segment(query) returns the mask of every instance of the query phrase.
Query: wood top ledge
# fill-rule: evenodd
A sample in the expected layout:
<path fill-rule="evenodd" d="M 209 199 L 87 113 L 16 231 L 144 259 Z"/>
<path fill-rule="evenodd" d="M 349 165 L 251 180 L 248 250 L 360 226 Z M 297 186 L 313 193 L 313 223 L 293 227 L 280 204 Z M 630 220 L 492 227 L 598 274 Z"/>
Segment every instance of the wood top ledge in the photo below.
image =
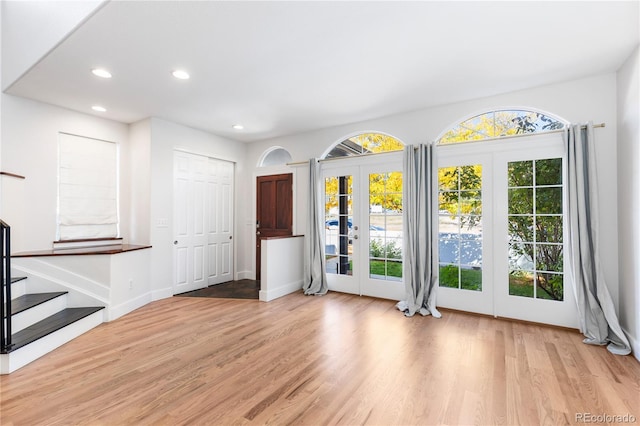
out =
<path fill-rule="evenodd" d="M 69 249 L 48 250 L 44 250 L 21 252 L 10 255 L 15 258 L 28 257 L 58 256 L 77 255 L 110 255 L 145 249 L 153 247 L 149 245 L 139 245 L 123 244 L 125 245 L 120 245 L 96 247 L 89 247 Z"/>

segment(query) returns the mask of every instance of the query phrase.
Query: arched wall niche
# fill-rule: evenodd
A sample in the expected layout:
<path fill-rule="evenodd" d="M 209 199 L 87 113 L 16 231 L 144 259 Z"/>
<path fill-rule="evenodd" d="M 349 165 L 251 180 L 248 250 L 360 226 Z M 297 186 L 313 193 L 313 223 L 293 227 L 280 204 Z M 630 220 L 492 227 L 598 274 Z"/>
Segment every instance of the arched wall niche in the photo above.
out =
<path fill-rule="evenodd" d="M 279 146 L 275 146 L 268 149 L 263 153 L 258 162 L 258 167 L 262 167 L 281 166 L 286 164 L 292 161 L 292 157 L 290 153 L 284 148 Z"/>

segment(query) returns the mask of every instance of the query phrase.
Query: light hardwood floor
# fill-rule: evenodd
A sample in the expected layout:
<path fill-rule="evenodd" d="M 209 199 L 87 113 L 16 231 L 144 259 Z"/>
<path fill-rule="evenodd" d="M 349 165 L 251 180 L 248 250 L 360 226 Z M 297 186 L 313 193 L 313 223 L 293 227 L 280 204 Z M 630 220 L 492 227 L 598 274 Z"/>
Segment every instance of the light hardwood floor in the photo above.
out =
<path fill-rule="evenodd" d="M 332 293 L 322 297 L 308 297 L 296 293 L 265 304 L 257 301 L 176 297 L 154 302 L 115 321 L 100 326 L 41 359 L 0 380 L 0 425 L 76 424 L 105 425 L 136 424 L 313 424 L 431 425 L 440 424 L 576 424 L 576 413 L 619 415 L 632 414 L 640 424 L 640 365 L 634 358 L 614 356 L 604 348 L 585 345 L 579 332 L 445 311 L 441 320 L 430 317 L 405 318 L 390 301 Z"/>

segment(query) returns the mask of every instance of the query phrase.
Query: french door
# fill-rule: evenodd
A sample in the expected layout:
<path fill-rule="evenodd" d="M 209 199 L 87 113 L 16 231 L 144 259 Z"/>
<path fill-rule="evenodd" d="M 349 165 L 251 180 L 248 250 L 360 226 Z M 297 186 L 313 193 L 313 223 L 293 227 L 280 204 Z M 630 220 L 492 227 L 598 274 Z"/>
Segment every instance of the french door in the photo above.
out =
<path fill-rule="evenodd" d="M 495 155 L 494 176 L 502 177 L 495 185 L 496 220 L 495 225 L 496 234 L 501 236 L 501 243 L 495 246 L 494 250 L 497 260 L 494 270 L 499 287 L 495 301 L 497 315 L 507 317 L 574 328 L 579 328 L 577 308 L 573 291 L 573 284 L 565 272 L 570 266 L 566 263 L 564 245 L 569 243 L 564 218 L 566 211 L 566 159 L 560 134 L 538 136 L 536 142 L 526 148 L 501 152 Z"/>
<path fill-rule="evenodd" d="M 176 151 L 174 157 L 174 294 L 185 292 L 228 281 L 233 280 L 233 201 L 234 167 L 233 163 L 198 155 Z"/>
<path fill-rule="evenodd" d="M 492 261 L 493 255 L 492 248 L 494 236 L 492 232 L 493 214 L 490 191 L 486 190 L 492 186 L 492 176 L 491 171 L 492 159 L 490 155 L 478 153 L 469 154 L 461 150 L 439 155 L 438 174 L 438 231 L 439 275 L 438 306 L 486 314 L 494 314 L 494 293 Z"/>
<path fill-rule="evenodd" d="M 342 292 L 398 300 L 404 298 L 404 285 L 402 279 L 402 168 L 400 155 L 384 155 L 386 163 L 373 163 L 364 159 L 329 162 L 322 165 L 322 176 L 324 187 L 325 258 L 329 289 Z"/>
<path fill-rule="evenodd" d="M 503 140 L 438 147 L 439 253 L 439 282 L 438 305 L 473 312 L 576 328 L 578 324 L 572 284 L 565 274 L 564 244 L 567 240 L 564 223 L 565 205 L 565 155 L 561 136 L 557 133 Z"/>

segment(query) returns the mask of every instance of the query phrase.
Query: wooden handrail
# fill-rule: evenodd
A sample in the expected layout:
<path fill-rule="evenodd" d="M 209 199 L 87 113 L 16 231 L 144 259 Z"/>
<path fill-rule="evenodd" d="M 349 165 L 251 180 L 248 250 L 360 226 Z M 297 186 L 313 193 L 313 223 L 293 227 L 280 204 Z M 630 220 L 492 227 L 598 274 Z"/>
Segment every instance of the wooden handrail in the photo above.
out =
<path fill-rule="evenodd" d="M 26 179 L 26 177 L 16 174 L 8 172 L 0 171 L 0 175 L 2 175 L 16 178 L 21 179 Z"/>

